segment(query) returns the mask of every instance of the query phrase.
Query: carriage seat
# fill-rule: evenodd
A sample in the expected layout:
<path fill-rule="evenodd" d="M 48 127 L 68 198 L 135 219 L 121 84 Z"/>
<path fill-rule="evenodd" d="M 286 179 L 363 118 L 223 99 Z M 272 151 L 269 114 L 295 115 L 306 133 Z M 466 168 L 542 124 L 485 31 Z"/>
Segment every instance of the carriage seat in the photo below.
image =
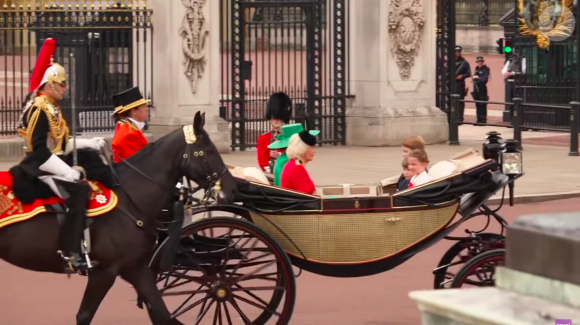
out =
<path fill-rule="evenodd" d="M 344 184 L 337 184 L 339 185 L 325 186 L 321 186 L 316 188 L 316 194 L 320 196 L 356 197 L 373 196 L 378 196 L 378 190 L 376 185 L 366 185 Z"/>
<path fill-rule="evenodd" d="M 263 171 L 256 167 L 248 167 L 244 168 L 237 166 L 231 165 L 227 165 L 228 168 L 232 176 L 252 182 L 269 185 L 270 183 L 268 179 Z"/>
<path fill-rule="evenodd" d="M 431 178 L 431 182 L 468 170 L 485 162 L 486 161 L 484 158 L 474 151 L 470 153 L 454 159 L 445 160 L 437 163 L 429 168 L 428 173 Z"/>

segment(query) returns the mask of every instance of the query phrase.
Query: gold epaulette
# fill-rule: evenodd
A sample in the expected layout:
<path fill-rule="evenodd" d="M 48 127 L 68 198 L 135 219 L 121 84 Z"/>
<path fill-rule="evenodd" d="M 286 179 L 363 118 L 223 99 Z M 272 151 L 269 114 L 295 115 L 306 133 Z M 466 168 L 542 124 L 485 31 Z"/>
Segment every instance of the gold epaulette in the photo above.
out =
<path fill-rule="evenodd" d="M 63 152 L 64 142 L 68 141 L 69 135 L 68 125 L 59 111 L 56 105 L 51 102 L 45 95 L 40 95 L 35 98 L 34 103 L 27 113 L 27 125 L 26 129 L 19 129 L 18 132 L 25 139 L 27 146 L 27 150 L 31 151 L 33 150 L 32 143 L 32 133 L 29 131 L 34 129 L 38 120 L 41 111 L 45 113 L 49 122 L 49 128 L 50 128 L 48 136 L 56 141 L 54 148 L 49 148 L 53 153 L 57 154 Z M 38 108 L 35 110 L 32 108 L 34 107 Z"/>

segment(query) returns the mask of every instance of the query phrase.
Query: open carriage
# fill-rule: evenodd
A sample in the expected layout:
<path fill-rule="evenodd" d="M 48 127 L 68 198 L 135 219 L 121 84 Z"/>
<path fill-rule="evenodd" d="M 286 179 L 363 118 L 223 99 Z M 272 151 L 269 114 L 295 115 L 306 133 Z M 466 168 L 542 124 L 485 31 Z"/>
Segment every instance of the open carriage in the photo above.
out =
<path fill-rule="evenodd" d="M 246 175 L 233 165 L 229 170 L 237 179 L 237 192 L 234 204 L 221 204 L 211 201 L 209 196 L 199 202 L 189 195 L 184 198 L 194 221 L 180 229 L 176 225 L 159 247 L 150 265 L 158 272 L 158 286 L 175 318 L 198 324 L 288 324 L 292 314 L 296 292 L 293 265 L 302 270 L 330 277 L 359 277 L 377 274 L 394 268 L 443 239 L 455 240 L 456 244 L 448 250 L 435 270 L 434 288 L 459 287 L 465 284 L 492 285 L 494 281 L 482 277 L 504 261 L 504 228 L 508 225 L 500 215 L 485 204 L 492 196 L 508 187 L 511 201 L 514 181 L 522 175 L 521 155 L 509 140 L 502 146 L 492 143 L 484 148 L 485 159 L 475 151 L 469 150 L 430 167 L 432 182 L 396 193 L 396 177 L 371 185 L 344 184 L 317 188 L 318 195 L 309 195 L 280 188 Z M 498 234 L 484 233 L 485 229 L 467 232 L 466 237 L 449 237 L 463 222 L 479 216 L 497 220 L 503 230 Z M 458 263 L 462 267 L 455 275 L 449 270 Z M 197 289 L 185 290 L 184 286 L 193 283 Z M 194 309 L 198 310 L 193 317 L 184 315 Z M 474 274 L 480 282 L 468 280 Z"/>

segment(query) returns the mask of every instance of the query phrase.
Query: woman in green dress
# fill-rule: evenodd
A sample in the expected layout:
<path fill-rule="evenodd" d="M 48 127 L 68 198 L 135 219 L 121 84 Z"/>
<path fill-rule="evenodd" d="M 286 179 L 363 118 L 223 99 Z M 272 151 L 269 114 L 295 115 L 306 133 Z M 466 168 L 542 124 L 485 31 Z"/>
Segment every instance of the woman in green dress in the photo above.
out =
<path fill-rule="evenodd" d="M 302 124 L 299 123 L 295 124 L 291 124 L 282 126 L 280 134 L 276 136 L 277 141 L 274 142 L 267 147 L 272 150 L 279 149 L 286 149 L 288 146 L 289 140 L 292 135 L 300 133 L 304 130 Z M 281 178 L 284 167 L 289 160 L 285 151 L 281 156 L 277 158 L 275 163 L 273 172 L 274 176 L 274 186 L 281 186 Z M 318 130 L 312 130 L 308 132 L 314 136 L 318 135 L 321 132 Z"/>

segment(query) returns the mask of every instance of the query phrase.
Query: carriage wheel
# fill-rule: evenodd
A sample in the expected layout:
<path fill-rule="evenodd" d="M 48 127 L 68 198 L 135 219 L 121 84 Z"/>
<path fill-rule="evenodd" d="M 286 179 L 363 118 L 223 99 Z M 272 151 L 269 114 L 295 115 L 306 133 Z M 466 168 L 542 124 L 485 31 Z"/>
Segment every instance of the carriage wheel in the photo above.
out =
<path fill-rule="evenodd" d="M 455 277 L 455 273 L 460 270 L 463 265 L 474 257 L 481 253 L 491 249 L 503 249 L 505 245 L 505 237 L 499 234 L 487 233 L 480 233 L 476 237 L 463 239 L 457 242 L 444 254 L 437 267 L 433 272 L 434 274 L 434 289 L 443 289 L 450 288 L 451 283 Z"/>
<path fill-rule="evenodd" d="M 451 284 L 451 288 L 459 288 L 465 285 L 472 285 L 482 287 L 494 286 L 495 282 L 495 272 L 497 267 L 505 265 L 505 249 L 498 249 L 485 252 L 475 257 L 466 263 L 462 269 L 456 275 Z"/>
<path fill-rule="evenodd" d="M 214 217 L 207 219 L 202 219 L 183 228 L 178 253 L 170 270 L 159 275 L 158 286 L 173 317 L 185 324 L 197 324 L 228 325 L 241 324 L 264 325 L 268 324 L 285 325 L 289 324 L 295 301 L 296 287 L 291 262 L 282 247 L 261 229 L 248 221 L 229 217 Z"/>

